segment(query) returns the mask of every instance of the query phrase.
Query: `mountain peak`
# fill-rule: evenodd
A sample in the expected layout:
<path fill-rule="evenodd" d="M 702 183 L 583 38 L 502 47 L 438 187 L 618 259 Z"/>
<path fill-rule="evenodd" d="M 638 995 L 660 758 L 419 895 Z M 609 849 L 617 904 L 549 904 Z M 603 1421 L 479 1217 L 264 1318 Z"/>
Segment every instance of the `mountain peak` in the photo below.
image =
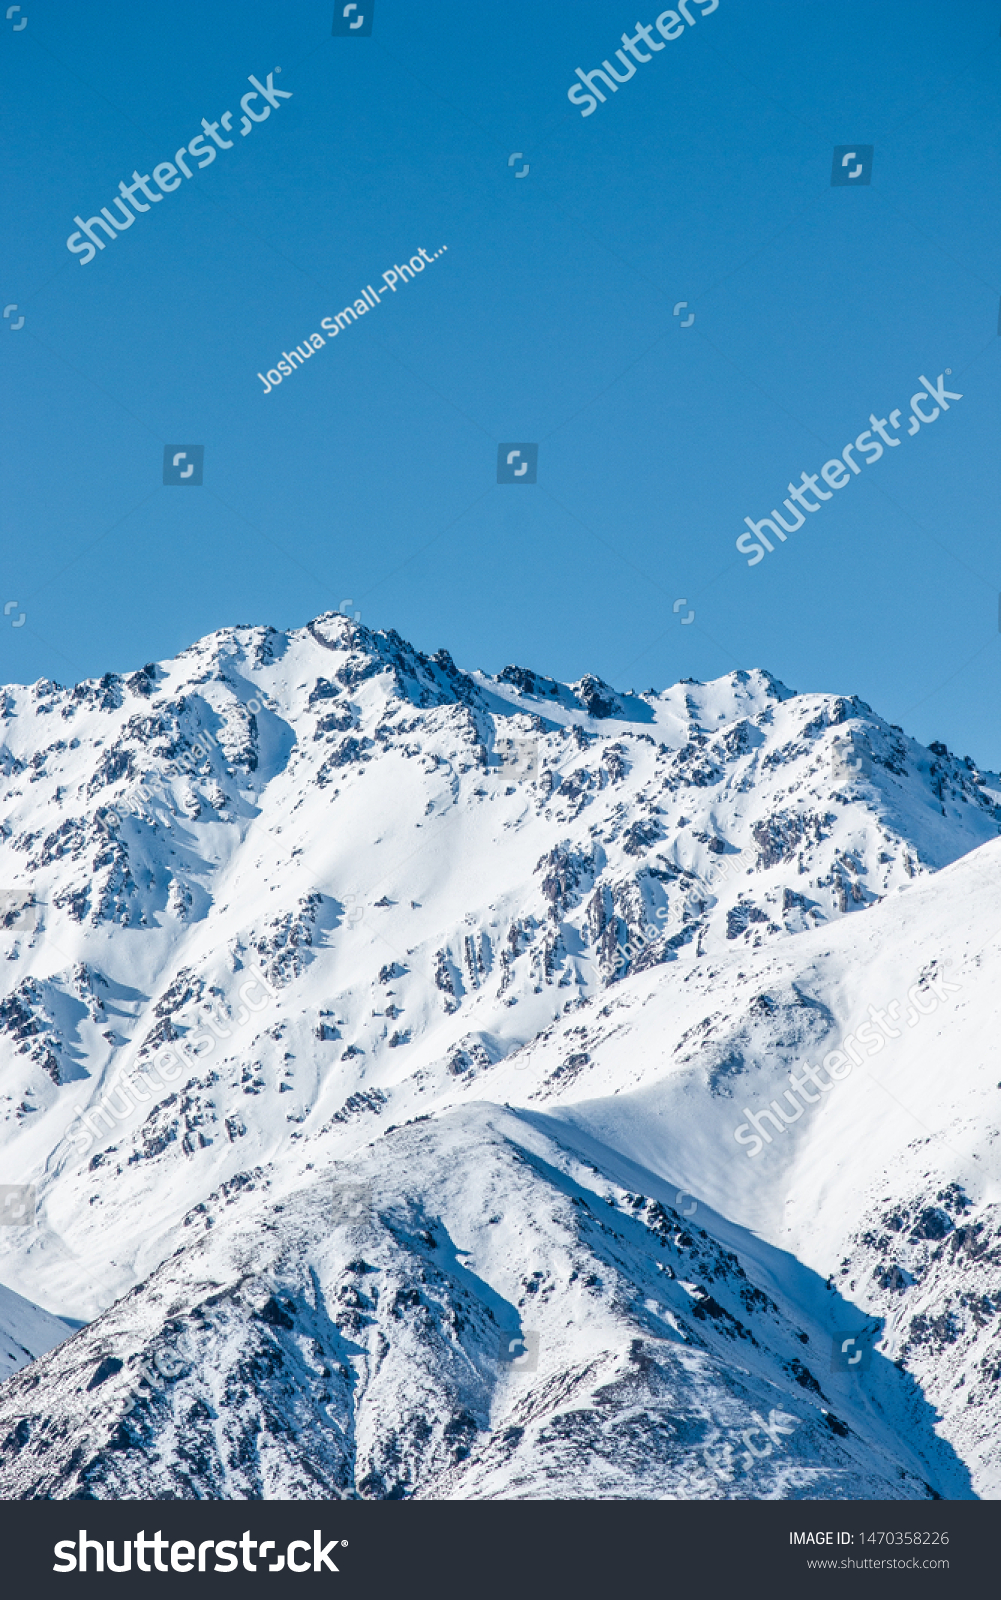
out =
<path fill-rule="evenodd" d="M 130 1294 L 150 1319 L 167 1289 L 199 1325 L 200 1272 L 230 1283 L 241 1348 L 257 1349 L 258 1301 L 246 1305 L 205 1219 L 234 1216 L 230 1252 L 260 1225 L 254 1206 L 305 1186 L 305 1210 L 319 1201 L 312 1173 L 354 1173 L 364 1192 L 396 1167 L 401 1128 L 414 1161 L 470 1183 L 469 1157 L 485 1127 L 517 1128 L 522 1155 L 497 1157 L 486 1216 L 519 1216 L 522 1161 L 556 1162 L 576 1174 L 577 1220 L 599 1204 L 559 1129 L 587 1116 L 600 1189 L 638 1220 L 631 1280 L 648 1300 L 678 1184 L 719 1183 L 743 1153 L 706 1149 L 702 1180 L 679 1145 L 657 1176 L 625 1176 L 655 1124 L 643 1121 L 642 1094 L 691 1094 L 706 1126 L 830 1035 L 842 979 L 817 984 L 825 951 L 853 949 L 892 924 L 897 907 L 934 904 L 973 850 L 993 850 L 1001 821 L 1001 784 L 943 747 L 925 750 L 855 697 L 792 692 L 762 668 L 674 685 L 658 693 L 619 692 L 594 673 L 572 683 L 506 666 L 495 677 L 333 612 L 285 634 L 268 627 L 222 629 L 167 660 L 69 687 L 45 684 L 6 690 L 0 743 L 0 1145 L 8 1182 L 37 1194 L 38 1230 L 0 1229 L 4 1276 L 26 1298 L 70 1319 L 100 1319 L 52 1382 L 70 1387 L 123 1314 L 108 1308 Z M 452 1284 L 439 1304 L 466 1316 L 429 1190 L 393 1193 L 389 1231 L 328 1261 L 318 1276 L 358 1322 L 386 1333 L 370 1293 L 343 1264 L 360 1257 L 391 1266 L 390 1304 L 414 1307 L 423 1271 Z M 743 1280 L 663 1300 L 665 1323 L 619 1322 L 612 1291 L 602 1314 L 610 1349 L 628 1338 L 703 1339 L 709 1323 L 739 1317 Z M 498 1264 L 523 1248 L 515 1221 L 495 1258 L 489 1227 L 477 1245 L 514 1329 L 546 1300 L 526 1259 L 520 1289 Z M 333 1339 L 306 1282 L 284 1285 L 278 1256 L 259 1267 L 281 1315 Z M 584 1237 L 552 1280 L 576 1294 L 611 1267 Z M 755 1324 L 764 1384 L 787 1382 L 786 1326 Z M 763 1394 L 723 1362 L 717 1401 L 761 1406 Z M 489 1406 L 450 1389 L 438 1365 L 428 1383 L 487 1429 Z M 488 1226 L 461 1208 L 449 1214 L 458 1248 Z M 696 1285 L 695 1266 L 672 1231 L 672 1271 Z M 165 1265 L 180 1241 L 200 1240 L 177 1276 Z M 607 1355 L 608 1382 L 628 1390 L 628 1371 Z M 442 1485 L 445 1457 L 412 1471 Z M 367 1483 L 396 1485 L 383 1454 Z"/>

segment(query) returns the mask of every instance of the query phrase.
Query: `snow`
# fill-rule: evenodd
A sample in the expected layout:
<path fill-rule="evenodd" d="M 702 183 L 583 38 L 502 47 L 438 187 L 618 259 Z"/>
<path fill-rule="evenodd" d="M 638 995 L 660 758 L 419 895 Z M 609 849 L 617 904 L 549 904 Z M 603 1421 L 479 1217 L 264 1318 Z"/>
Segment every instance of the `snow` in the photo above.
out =
<path fill-rule="evenodd" d="M 1001 781 L 940 747 L 925 749 L 853 697 L 794 693 L 760 670 L 628 696 L 590 677 L 566 686 L 516 668 L 491 678 L 329 614 L 297 632 L 228 628 L 129 678 L 5 689 L 0 797 L 1 993 L 3 1182 L 37 1188 L 36 1223 L 0 1229 L 0 1282 L 83 1329 L 0 1390 L 0 1441 L 10 1417 L 28 1434 L 0 1458 L 0 1494 L 542 1496 L 997 1497 L 1001 1483 L 994 1328 L 999 1296 L 997 1020 Z M 868 1023 L 898 1001 L 898 1031 L 751 1157 L 734 1131 Z M 12 1325 L 14 1368 L 65 1340 L 67 1323 L 19 1309 Z M 874 1324 L 880 1344 L 864 1374 L 831 1369 L 833 1336 Z M 500 1340 L 537 1334 L 537 1367 L 499 1359 Z M 148 1364 L 167 1349 L 184 1355 L 176 1379 Z M 70 1419 L 57 1446 L 42 1436 L 56 1409 Z"/>
<path fill-rule="evenodd" d="M 39 1358 L 71 1336 L 73 1327 L 48 1313 L 0 1284 L 0 1382 L 30 1362 Z"/>

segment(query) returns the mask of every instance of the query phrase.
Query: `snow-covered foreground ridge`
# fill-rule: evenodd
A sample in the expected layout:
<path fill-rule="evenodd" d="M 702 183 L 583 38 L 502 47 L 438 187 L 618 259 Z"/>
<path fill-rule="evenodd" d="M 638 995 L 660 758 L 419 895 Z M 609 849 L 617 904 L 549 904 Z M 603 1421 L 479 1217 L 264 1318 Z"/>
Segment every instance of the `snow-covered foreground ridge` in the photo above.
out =
<path fill-rule="evenodd" d="M 0 1495 L 997 1497 L 1001 1483 L 1001 1238 L 998 1221 L 999 779 L 937 745 L 926 750 L 854 698 L 791 693 L 762 670 L 623 695 L 591 676 L 568 686 L 516 667 L 491 678 L 329 614 L 299 632 L 230 628 L 130 677 L 4 690 L 1 809 L 0 1186 L 34 1186 L 36 1220 L 0 1227 L 0 1281 L 46 1313 L 12 1299 L 4 1371 L 22 1368 L 0 1388 Z M 89 1323 L 46 1357 L 24 1364 L 66 1334 L 54 1317 Z M 850 1336 L 866 1357 L 853 1368 L 833 1352 Z"/>

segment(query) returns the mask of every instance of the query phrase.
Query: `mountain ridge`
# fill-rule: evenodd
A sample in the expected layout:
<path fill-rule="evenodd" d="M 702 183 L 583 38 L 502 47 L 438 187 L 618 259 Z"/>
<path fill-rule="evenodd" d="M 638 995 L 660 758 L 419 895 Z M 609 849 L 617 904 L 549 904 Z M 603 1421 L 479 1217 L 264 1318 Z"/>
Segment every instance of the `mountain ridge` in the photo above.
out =
<path fill-rule="evenodd" d="M 920 1231 L 896 1259 L 875 1200 L 845 1218 L 850 1259 L 866 1259 L 875 1302 L 908 1301 L 934 1278 L 945 1294 L 975 1295 L 895 1335 L 884 1306 L 877 1319 L 906 1354 L 877 1405 L 833 1396 L 823 1408 L 753 1295 L 771 1296 L 787 1323 L 810 1310 L 813 1343 L 827 1324 L 769 1269 L 771 1288 L 753 1280 L 754 1228 L 784 1238 L 774 1216 L 775 1172 L 785 1171 L 806 1217 L 790 1257 L 824 1283 L 835 1235 L 815 1223 L 842 1179 L 812 1141 L 836 1125 L 839 1150 L 853 1141 L 843 1108 L 878 1080 L 869 1062 L 760 1150 L 757 1170 L 733 1137 L 745 1109 L 757 1116 L 803 1055 L 831 1047 L 866 1020 L 875 996 L 854 948 L 869 950 L 888 994 L 939 1006 L 940 1020 L 963 1033 L 980 969 L 962 978 L 954 1008 L 934 1000 L 942 969 L 912 930 L 939 925 L 954 961 L 971 962 L 954 921 L 957 882 L 985 928 L 1001 818 L 1001 780 L 888 724 L 856 697 L 794 693 L 763 670 L 621 694 L 591 674 L 568 686 L 526 668 L 469 671 L 331 612 L 286 635 L 271 628 L 221 629 L 170 661 L 64 688 L 9 685 L 3 695 L 0 939 L 8 962 L 0 1001 L 3 1178 L 35 1185 L 39 1216 L 31 1227 L 0 1229 L 0 1278 L 31 1300 L 87 1323 L 39 1379 L 34 1365 L 0 1389 L 0 1411 L 50 1384 L 68 1406 L 78 1352 L 122 1363 L 92 1390 L 90 1421 L 73 1400 L 76 1433 L 123 1423 L 103 1403 L 137 1366 L 122 1344 L 124 1307 L 150 1342 L 159 1287 L 193 1251 L 212 1253 L 216 1219 L 261 1228 L 261 1187 L 281 1194 L 368 1162 L 370 1185 L 396 1175 L 392 1128 L 441 1143 L 371 1225 L 395 1264 L 394 1294 L 415 1292 L 387 1321 L 358 1279 L 363 1350 L 342 1367 L 333 1455 L 324 1412 L 309 1408 L 308 1443 L 284 1455 L 275 1395 L 265 1396 L 276 1475 L 231 1476 L 224 1453 L 184 1481 L 192 1494 L 283 1492 L 292 1482 L 355 1494 L 568 1493 L 577 1472 L 593 1493 L 654 1493 L 658 1472 L 679 1494 L 763 1492 L 751 1463 L 769 1461 L 769 1494 L 970 1495 L 995 1482 L 997 1452 L 962 1418 L 942 1434 L 922 1391 L 940 1393 L 928 1357 L 938 1347 L 986 1360 L 981 1333 L 995 1315 L 993 1190 L 979 1182 L 975 1134 L 957 1137 L 936 1177 L 920 1177 L 890 1111 L 877 1125 L 899 1141 L 888 1213 Z M 398 1218 L 432 1208 L 435 1181 L 481 1192 L 474 1128 L 506 1128 L 496 1187 L 547 1140 L 546 1171 L 574 1173 L 580 1218 L 594 1207 L 594 1174 L 580 1187 L 585 1145 L 609 1185 L 637 1163 L 644 1245 L 612 1270 L 574 1226 L 581 1257 L 551 1294 L 576 1327 L 578 1283 L 593 1275 L 608 1288 L 609 1343 L 596 1357 L 623 1427 L 638 1365 L 657 1442 L 613 1471 L 599 1426 L 567 1444 L 561 1413 L 533 1391 L 528 1464 L 510 1467 L 493 1423 L 508 1374 L 490 1343 L 498 1293 L 519 1338 L 517 1296 L 495 1258 L 475 1288 Z M 408 1400 L 402 1376 L 374 1401 L 380 1343 L 423 1305 L 437 1338 L 476 1305 L 474 1347 L 441 1346 L 428 1377 L 425 1425 L 412 1419 L 404 1467 L 391 1451 Z M 718 1278 L 654 1314 L 636 1312 L 650 1260 L 686 1229 L 683 1193 L 714 1218 L 703 1249 Z M 120 1493 L 125 1483 L 102 1465 L 67 1466 L 83 1446 L 71 1431 L 63 1474 L 37 1475 L 31 1445 L 4 1454 L 17 1493 Z M 690 1450 L 661 1402 L 681 1381 L 677 1357 L 656 1341 L 715 1329 L 690 1395 Z M 764 1351 L 743 1428 L 719 1431 L 713 1407 L 735 1405 L 739 1371 L 719 1350 L 734 1340 Z M 283 1329 L 281 1281 L 313 1327 L 330 1329 L 308 1271 L 272 1273 L 265 1327 Z M 823 1433 L 768 1430 L 767 1385 L 811 1398 Z M 145 1386 L 157 1432 L 176 1395 L 215 1412 L 217 1442 L 227 1428 L 225 1396 L 197 1401 L 185 1378 Z M 542 1386 L 581 1400 L 606 1386 L 566 1348 Z M 878 1464 L 888 1447 L 878 1409 L 912 1418 L 901 1480 Z M 325 1298 L 349 1287 L 314 1228 L 306 1251 Z M 132 1465 L 131 1487 L 177 1484 L 181 1444 L 172 1431 L 162 1478 Z M 477 1403 L 448 1400 L 450 1363 L 472 1363 Z M 247 1303 L 233 1322 L 239 1366 L 260 1309 Z M 567 1224 L 535 1246 L 546 1283 Z M 923 1022 L 903 1043 L 922 1064 L 936 1024 Z M 435 1312 L 421 1299 L 420 1273 L 437 1273 Z M 192 1296 L 172 1289 L 190 1329 Z"/>

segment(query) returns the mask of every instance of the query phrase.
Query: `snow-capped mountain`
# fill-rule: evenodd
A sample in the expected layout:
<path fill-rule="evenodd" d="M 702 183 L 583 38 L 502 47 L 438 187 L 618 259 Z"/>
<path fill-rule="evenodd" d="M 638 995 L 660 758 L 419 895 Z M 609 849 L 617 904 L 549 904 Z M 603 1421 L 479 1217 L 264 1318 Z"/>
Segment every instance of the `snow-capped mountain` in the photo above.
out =
<path fill-rule="evenodd" d="M 994 1033 L 1001 782 L 937 744 L 926 750 L 856 698 L 792 693 L 762 670 L 627 695 L 590 676 L 568 686 L 519 667 L 486 676 L 331 614 L 289 635 L 254 627 L 221 630 L 170 661 L 64 689 L 50 682 L 4 690 L 0 838 L 1 1179 L 19 1206 L 30 1188 L 35 1219 L 0 1227 L 0 1280 L 47 1313 L 12 1365 L 51 1349 L 0 1389 L 0 1495 L 39 1495 L 968 1497 L 1001 1492 L 996 1324 L 1001 1303 Z"/>
<path fill-rule="evenodd" d="M 75 1331 L 73 1325 L 50 1315 L 0 1284 L 0 1381 L 64 1341 Z"/>

